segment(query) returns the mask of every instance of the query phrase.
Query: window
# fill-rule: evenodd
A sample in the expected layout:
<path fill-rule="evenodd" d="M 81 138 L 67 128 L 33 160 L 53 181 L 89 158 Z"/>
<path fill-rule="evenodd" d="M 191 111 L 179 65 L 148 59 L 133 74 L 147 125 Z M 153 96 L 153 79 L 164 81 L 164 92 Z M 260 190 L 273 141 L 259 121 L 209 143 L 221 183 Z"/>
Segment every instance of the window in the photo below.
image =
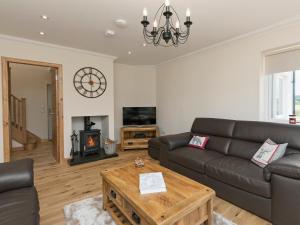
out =
<path fill-rule="evenodd" d="M 300 118 L 300 45 L 296 45 L 294 46 L 285 47 L 282 49 L 273 50 L 270 52 L 266 53 L 264 60 L 265 86 L 263 94 L 265 97 L 266 104 L 263 106 L 263 110 L 265 113 L 266 119 L 273 120 L 284 121 L 286 122 L 291 114 L 296 114 L 296 116 Z"/>
<path fill-rule="evenodd" d="M 274 73 L 271 77 L 271 115 L 272 119 L 279 120 L 287 120 L 290 114 L 295 114 L 300 118 L 300 70 L 293 71 L 278 73 Z"/>

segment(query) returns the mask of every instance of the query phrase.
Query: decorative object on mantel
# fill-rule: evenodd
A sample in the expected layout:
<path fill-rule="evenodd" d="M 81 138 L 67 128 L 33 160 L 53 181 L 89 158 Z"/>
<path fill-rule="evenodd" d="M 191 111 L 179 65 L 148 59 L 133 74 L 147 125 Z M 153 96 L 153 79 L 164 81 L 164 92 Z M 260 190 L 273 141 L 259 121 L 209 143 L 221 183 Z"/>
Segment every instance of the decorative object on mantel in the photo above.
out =
<path fill-rule="evenodd" d="M 107 154 L 107 151 L 103 148 L 101 146 L 101 130 L 97 129 L 91 129 L 95 124 L 96 123 L 90 121 L 90 117 L 86 116 L 85 118 L 84 116 L 84 130 L 80 130 L 79 133 L 79 146 L 80 146 L 79 150 L 76 150 L 76 146 L 78 146 L 78 137 L 74 130 L 71 137 L 72 145 L 71 153 L 71 157 L 68 161 L 71 166 L 74 165 L 90 162 L 104 159 L 118 156 L 118 154 L 114 151 L 115 152 L 110 151 L 111 154 Z"/>
<path fill-rule="evenodd" d="M 174 8 L 170 4 L 170 0 L 165 0 L 165 1 L 158 10 L 155 15 L 153 24 L 153 28 L 149 30 L 147 28 L 150 23 L 147 18 L 148 14 L 147 10 L 148 9 L 144 8 L 143 13 L 143 19 L 141 22 L 143 26 L 143 33 L 145 40 L 148 44 L 152 44 L 157 47 L 158 45 L 166 47 L 173 46 L 177 47 L 180 44 L 185 44 L 190 34 L 190 27 L 192 23 L 190 19 L 190 11 L 189 7 L 186 11 L 186 20 L 184 24 L 186 28 L 184 31 L 180 24 L 180 20 L 178 15 Z M 162 44 L 162 38 L 165 41 Z M 165 19 L 162 19 L 164 15 Z"/>
<path fill-rule="evenodd" d="M 137 157 L 134 162 L 135 167 L 139 168 L 144 167 L 144 160 L 138 157 Z"/>
<path fill-rule="evenodd" d="M 73 79 L 73 83 L 75 88 L 79 94 L 85 97 L 90 98 L 96 98 L 102 95 L 105 91 L 107 86 L 107 82 L 105 77 L 103 73 L 97 69 L 92 67 L 86 67 L 79 69 L 75 74 Z"/>
<path fill-rule="evenodd" d="M 93 225 L 97 224 L 106 225 L 117 225 L 107 211 L 103 210 L 103 196 L 98 196 L 96 197 L 89 198 L 76 202 L 72 203 L 68 205 L 64 206 L 64 212 L 66 225 Z M 238 225 L 233 222 L 228 220 L 219 213 L 213 212 L 213 225 Z"/>

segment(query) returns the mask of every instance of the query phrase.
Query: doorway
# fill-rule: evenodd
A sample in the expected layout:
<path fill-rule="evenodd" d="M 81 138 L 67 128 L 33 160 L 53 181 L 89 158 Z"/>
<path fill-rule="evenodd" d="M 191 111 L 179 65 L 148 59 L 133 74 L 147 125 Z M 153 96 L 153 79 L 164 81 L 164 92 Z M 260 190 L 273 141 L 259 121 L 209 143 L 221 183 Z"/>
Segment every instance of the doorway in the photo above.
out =
<path fill-rule="evenodd" d="M 45 105 L 41 105 L 39 109 L 40 113 L 44 113 L 45 119 L 46 117 L 48 127 L 46 131 L 47 139 L 51 136 L 52 148 L 52 154 L 57 163 L 62 163 L 64 158 L 63 147 L 63 107 L 62 84 L 62 65 L 50 63 L 11 58 L 3 57 L 1 58 L 2 66 L 3 106 L 3 134 L 4 156 L 4 160 L 7 162 L 11 160 L 12 138 L 20 140 L 18 142 L 26 143 L 32 137 L 36 136 L 28 128 L 29 124 L 27 124 L 28 116 L 26 113 L 28 110 L 26 104 L 26 99 L 21 96 L 19 98 L 13 95 L 12 93 L 11 65 L 18 65 L 38 67 L 48 69 L 50 78 L 49 87 L 45 85 L 45 90 L 46 94 L 44 102 Z M 23 80 L 26 79 L 24 74 Z"/>
<path fill-rule="evenodd" d="M 47 118 L 47 132 L 48 140 L 50 141 L 54 138 L 52 137 L 56 134 L 53 134 L 53 126 L 55 113 L 53 109 L 53 95 L 55 95 L 55 93 L 53 93 L 53 87 L 52 82 L 51 84 L 47 84 Z"/>

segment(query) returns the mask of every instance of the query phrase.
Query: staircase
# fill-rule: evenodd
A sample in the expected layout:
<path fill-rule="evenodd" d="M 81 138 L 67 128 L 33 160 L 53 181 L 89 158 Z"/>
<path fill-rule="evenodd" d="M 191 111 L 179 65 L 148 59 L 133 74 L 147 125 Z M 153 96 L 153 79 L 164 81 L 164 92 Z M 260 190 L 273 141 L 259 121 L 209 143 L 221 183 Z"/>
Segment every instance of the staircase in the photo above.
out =
<path fill-rule="evenodd" d="M 18 142 L 23 145 L 25 150 L 32 150 L 36 148 L 38 143 L 42 140 L 39 137 L 27 130 L 26 125 L 26 100 L 27 99 L 23 98 L 20 99 L 13 95 L 11 95 L 10 98 L 10 105 L 11 131 L 12 139 Z"/>

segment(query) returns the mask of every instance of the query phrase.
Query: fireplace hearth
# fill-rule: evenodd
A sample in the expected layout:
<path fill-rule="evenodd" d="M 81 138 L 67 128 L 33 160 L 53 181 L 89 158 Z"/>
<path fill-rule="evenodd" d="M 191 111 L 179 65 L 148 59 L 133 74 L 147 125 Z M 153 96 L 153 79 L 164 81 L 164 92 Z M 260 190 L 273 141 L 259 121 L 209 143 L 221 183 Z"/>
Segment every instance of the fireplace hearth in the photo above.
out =
<path fill-rule="evenodd" d="M 78 142 L 78 135 L 76 135 L 76 131 L 73 131 L 73 135 L 71 136 L 72 144 L 71 157 L 72 157 L 69 161 L 70 166 L 71 165 L 75 165 L 88 162 L 104 159 L 118 156 L 118 154 L 117 153 L 111 154 L 110 155 L 106 154 L 104 149 L 101 146 L 101 130 L 99 129 L 92 129 L 92 128 L 96 123 L 90 121 L 90 117 L 84 117 L 84 128 L 83 130 L 79 130 L 79 149 L 77 151 L 76 146 L 78 146 L 78 143 L 75 143 L 76 141 Z"/>

